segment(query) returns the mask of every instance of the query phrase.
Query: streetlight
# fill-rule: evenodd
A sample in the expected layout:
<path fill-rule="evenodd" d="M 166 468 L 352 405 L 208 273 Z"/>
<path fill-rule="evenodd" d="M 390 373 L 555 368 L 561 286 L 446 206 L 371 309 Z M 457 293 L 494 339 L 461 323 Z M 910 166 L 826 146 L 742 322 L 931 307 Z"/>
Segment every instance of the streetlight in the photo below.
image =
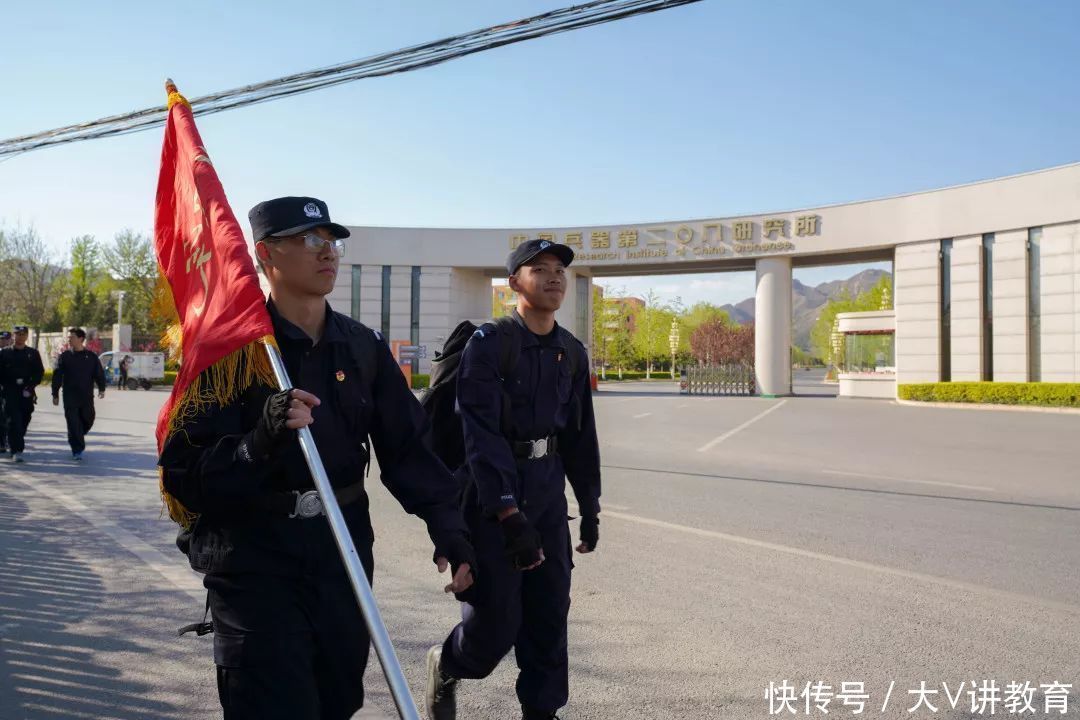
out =
<path fill-rule="evenodd" d="M 122 320 L 123 302 L 126 295 L 126 291 L 122 290 L 117 290 L 112 293 L 114 297 L 118 298 L 118 307 L 117 326 L 122 325 Z"/>
<path fill-rule="evenodd" d="M 678 321 L 677 319 L 673 319 L 669 336 L 669 342 L 672 356 L 671 371 L 671 376 L 674 381 L 675 378 L 675 370 L 676 356 L 680 339 L 680 335 Z"/>

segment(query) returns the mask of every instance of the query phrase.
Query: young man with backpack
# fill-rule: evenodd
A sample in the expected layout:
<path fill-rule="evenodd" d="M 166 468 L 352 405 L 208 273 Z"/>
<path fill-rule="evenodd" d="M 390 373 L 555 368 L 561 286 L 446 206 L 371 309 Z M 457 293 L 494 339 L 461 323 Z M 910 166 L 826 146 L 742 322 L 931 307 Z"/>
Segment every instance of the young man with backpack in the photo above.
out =
<path fill-rule="evenodd" d="M 472 584 L 473 553 L 457 503 L 457 485 L 430 445 L 430 425 L 381 335 L 331 309 L 325 298 L 332 291 L 349 229 L 331 222 L 326 204 L 314 198 L 286 197 L 257 204 L 249 213 L 256 254 L 271 287 L 267 307 L 286 369 L 296 387 L 284 391 L 254 383 L 237 404 L 205 407 L 165 444 L 159 460 L 165 489 L 199 517 L 177 541 L 195 571 L 203 573 L 212 621 L 218 693 L 226 720 L 347 720 L 364 704 L 363 677 L 369 654 L 369 636 L 295 434 L 297 428 L 309 426 L 369 581 L 373 572 L 373 535 L 363 477 L 373 443 L 383 482 L 406 511 L 423 518 L 435 548 L 434 559 L 441 572 L 449 564 L 455 572 L 446 592 L 463 592 Z M 201 634 L 208 628 L 198 623 L 188 628 Z"/>
<path fill-rule="evenodd" d="M 437 363 L 457 364 L 456 373 L 437 368 L 433 380 L 454 388 L 462 429 L 464 465 L 457 473 L 464 487 L 463 509 L 479 564 L 476 585 L 458 598 L 463 601 L 462 620 L 442 645 L 429 650 L 426 706 L 431 720 L 456 719 L 456 690 L 459 680 L 487 677 L 512 648 L 520 671 L 516 686 L 524 720 L 550 719 L 568 700 L 567 616 L 569 611 L 572 558 L 565 487 L 569 478 L 581 514 L 579 553 L 590 553 L 598 546 L 600 465 L 585 346 L 554 321 L 567 289 L 566 269 L 575 257 L 570 247 L 545 240 L 534 240 L 522 244 L 508 257 L 509 284 L 520 298 L 512 317 L 488 323 L 475 330 L 458 357 L 449 343 Z M 437 384 L 425 400 L 430 411 L 445 417 L 446 397 L 439 401 Z M 451 418 L 435 421 L 437 435 L 454 434 Z M 455 451 L 444 444 L 443 453 Z"/>

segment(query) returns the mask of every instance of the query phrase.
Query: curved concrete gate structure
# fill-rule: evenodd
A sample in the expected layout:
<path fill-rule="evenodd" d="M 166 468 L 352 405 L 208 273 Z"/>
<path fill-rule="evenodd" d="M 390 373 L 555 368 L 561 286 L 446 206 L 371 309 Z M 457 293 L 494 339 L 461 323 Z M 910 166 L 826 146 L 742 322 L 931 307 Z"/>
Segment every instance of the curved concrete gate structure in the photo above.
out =
<path fill-rule="evenodd" d="M 505 277 L 504 258 L 524 238 L 545 237 L 574 246 L 578 256 L 559 321 L 590 345 L 592 277 L 756 270 L 756 375 L 762 395 L 783 395 L 791 393 L 790 348 L 792 267 L 892 259 L 895 271 L 894 303 L 897 319 L 896 358 L 899 383 L 937 381 L 941 376 L 943 347 L 949 354 L 952 380 L 980 380 L 992 361 L 994 380 L 1027 380 L 1032 371 L 1031 352 L 1038 353 L 1039 379 L 1080 382 L 1080 163 L 991 181 L 870 201 L 747 216 L 638 224 L 549 228 L 459 229 L 351 227 L 353 236 L 331 301 L 335 307 L 394 338 L 426 346 L 429 355 L 418 367 L 423 372 L 449 332 L 462 319 L 483 320 L 491 315 L 491 277 Z M 983 321 L 987 306 L 982 249 L 984 234 L 993 233 L 992 328 Z M 1036 303 L 1031 302 L 1029 229 L 1041 228 Z M 951 299 L 951 342 L 942 344 L 941 301 L 946 289 Z M 950 286 L 941 287 L 941 241 L 952 240 Z M 1030 311 L 1036 304 L 1041 314 L 1037 345 L 1031 342 Z M 985 358 L 985 347 L 992 347 L 992 360 Z M 991 332 L 991 345 L 982 341 Z"/>

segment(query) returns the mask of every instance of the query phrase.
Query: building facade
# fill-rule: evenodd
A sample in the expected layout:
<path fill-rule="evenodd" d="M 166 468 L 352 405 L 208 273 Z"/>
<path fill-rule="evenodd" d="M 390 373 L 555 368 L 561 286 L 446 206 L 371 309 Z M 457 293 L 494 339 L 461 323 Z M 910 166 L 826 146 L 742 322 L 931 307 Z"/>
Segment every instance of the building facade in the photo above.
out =
<path fill-rule="evenodd" d="M 427 347 L 428 359 L 418 361 L 418 372 L 427 372 L 433 355 L 460 319 L 483 320 L 492 314 L 492 279 L 505 277 L 504 259 L 513 247 L 528 237 L 547 238 L 573 246 L 579 257 L 570 270 L 567 298 L 557 319 L 588 346 L 591 341 L 592 286 L 595 277 L 755 270 L 756 276 L 756 377 L 762 395 L 785 395 L 791 391 L 791 284 L 793 267 L 890 260 L 894 265 L 895 361 L 898 383 L 962 380 L 1080 382 L 1080 163 L 1015 176 L 896 197 L 760 215 L 624 225 L 553 228 L 460 229 L 351 227 L 353 233 L 331 301 L 336 307 L 389 337 Z"/>

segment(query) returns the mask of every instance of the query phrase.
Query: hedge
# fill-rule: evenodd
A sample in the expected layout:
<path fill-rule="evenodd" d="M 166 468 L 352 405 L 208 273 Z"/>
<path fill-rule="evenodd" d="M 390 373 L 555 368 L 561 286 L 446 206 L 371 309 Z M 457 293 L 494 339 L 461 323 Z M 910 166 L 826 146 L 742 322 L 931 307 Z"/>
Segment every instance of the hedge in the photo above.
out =
<path fill-rule="evenodd" d="M 646 379 L 646 373 L 643 371 L 624 371 L 622 374 L 622 381 L 637 381 Z M 672 379 L 669 371 L 654 371 L 651 376 L 651 380 L 665 380 L 672 383 Z M 618 382 L 620 379 L 617 371 L 608 371 L 606 379 L 597 374 L 599 382 Z M 677 373 L 675 380 L 680 379 Z"/>
<path fill-rule="evenodd" d="M 903 400 L 931 402 L 1045 406 L 1058 407 L 1080 407 L 1080 383 L 1024 383 L 1002 382 L 949 382 L 945 383 L 903 384 L 898 385 L 898 397 Z"/>
<path fill-rule="evenodd" d="M 412 389 L 417 390 L 428 388 L 430 383 L 430 374 L 414 374 L 412 377 Z"/>

